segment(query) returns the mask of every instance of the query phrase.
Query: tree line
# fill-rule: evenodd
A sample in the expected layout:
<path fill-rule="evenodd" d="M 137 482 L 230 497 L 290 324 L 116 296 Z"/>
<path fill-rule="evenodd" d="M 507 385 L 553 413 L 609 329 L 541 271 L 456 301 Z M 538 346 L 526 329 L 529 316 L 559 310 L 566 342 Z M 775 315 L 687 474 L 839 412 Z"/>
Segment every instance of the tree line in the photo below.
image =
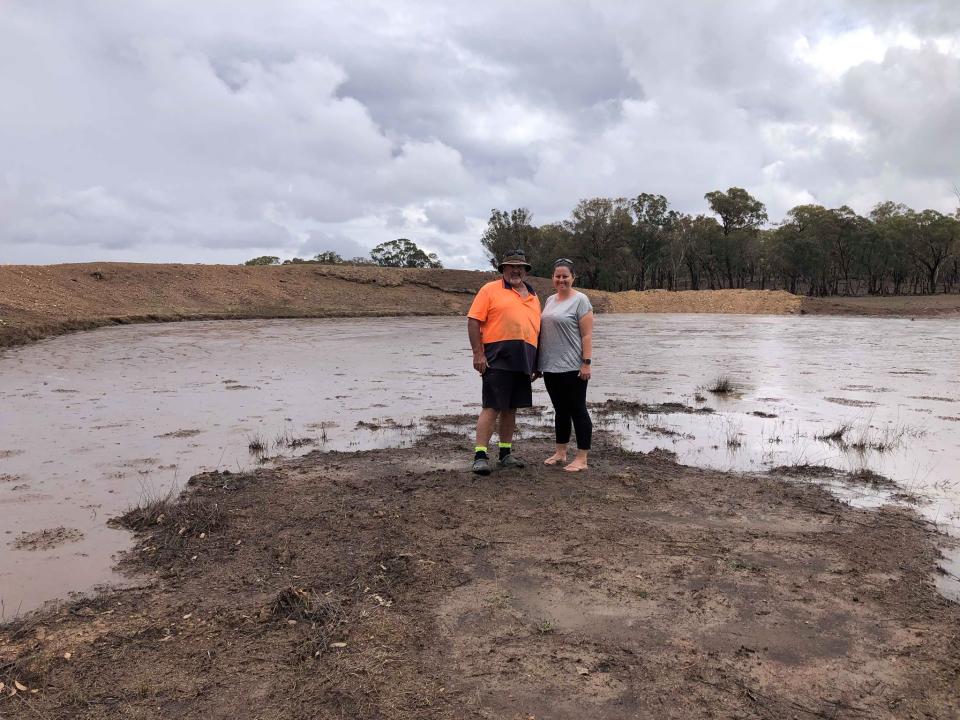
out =
<path fill-rule="evenodd" d="M 265 255 L 248 260 L 243 264 L 250 266 L 301 264 L 371 265 L 385 267 L 428 268 L 442 268 L 442 264 L 435 253 L 428 253 L 419 248 L 412 240 L 400 238 L 379 244 L 371 250 L 369 256 L 360 256 L 348 259 L 333 251 L 324 251 L 308 259 L 295 257 L 281 262 L 278 256 Z"/>
<path fill-rule="evenodd" d="M 794 206 L 782 221 L 769 228 L 765 205 L 740 187 L 704 194 L 711 213 L 692 215 L 672 210 L 665 196 L 644 193 L 632 198 L 596 198 L 579 201 L 567 220 L 535 227 L 529 209 L 493 210 L 481 241 L 495 267 L 497 258 L 517 247 L 524 249 L 536 275 L 550 277 L 555 259 L 565 256 L 574 262 L 580 286 L 606 290 L 759 288 L 780 289 L 816 296 L 960 292 L 960 208 L 953 217 L 934 210 L 916 211 L 902 204 L 881 201 L 865 218 L 846 206 L 831 209 L 813 204 Z"/>

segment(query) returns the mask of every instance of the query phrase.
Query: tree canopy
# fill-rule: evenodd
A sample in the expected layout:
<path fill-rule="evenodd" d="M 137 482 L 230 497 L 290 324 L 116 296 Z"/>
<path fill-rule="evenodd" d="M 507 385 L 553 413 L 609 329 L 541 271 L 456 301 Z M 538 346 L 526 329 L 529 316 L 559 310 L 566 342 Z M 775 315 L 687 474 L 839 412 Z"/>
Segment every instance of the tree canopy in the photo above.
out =
<path fill-rule="evenodd" d="M 493 268 L 507 252 L 523 248 L 536 276 L 550 277 L 556 257 L 572 258 L 580 286 L 606 290 L 760 288 L 780 288 L 812 295 L 838 295 L 960 292 L 960 208 L 953 216 L 929 209 L 919 211 L 891 201 L 880 202 L 864 217 L 849 207 L 828 208 L 817 204 L 802 204 L 790 209 L 782 220 L 771 224 L 764 203 L 740 187 L 705 192 L 706 212 L 691 215 L 674 210 L 664 195 L 644 192 L 629 198 L 595 197 L 579 201 L 565 220 L 536 227 L 529 208 L 493 209 L 480 242 Z M 292 258 L 282 263 L 371 264 L 385 267 L 442 268 L 438 255 L 424 251 L 411 239 L 399 238 L 376 245 L 367 257 L 344 258 L 329 249 L 309 259 Z M 249 265 L 275 265 L 281 261 L 275 256 L 261 256 L 245 262 Z"/>
<path fill-rule="evenodd" d="M 518 208 L 509 212 L 493 209 L 487 227 L 481 239 L 481 243 L 487 252 L 492 268 L 498 268 L 499 260 L 508 253 L 518 248 L 529 248 L 535 245 L 537 229 L 532 225 L 532 215 L 527 208 Z"/>
<path fill-rule="evenodd" d="M 435 253 L 427 254 L 409 239 L 401 238 L 379 244 L 371 250 L 370 256 L 374 264 L 386 267 L 427 268 L 443 268 Z"/>
<path fill-rule="evenodd" d="M 295 264 L 362 265 L 378 265 L 388 267 L 429 268 L 443 268 L 436 254 L 423 252 L 412 240 L 401 238 L 380 244 L 372 250 L 369 257 L 354 257 L 346 260 L 337 252 L 330 250 L 323 251 L 308 259 L 296 257 L 282 261 L 283 265 Z M 246 261 L 244 265 L 271 265 L 280 264 L 279 258 L 275 256 L 263 256 Z"/>
<path fill-rule="evenodd" d="M 481 243 L 493 258 L 519 246 L 524 249 L 536 275 L 550 276 L 554 259 L 561 256 L 573 259 L 580 286 L 607 290 L 758 288 L 780 288 L 813 295 L 960 292 L 960 209 L 954 217 L 932 210 L 917 211 L 894 202 L 879 202 L 865 218 L 846 206 L 831 209 L 814 203 L 793 207 L 783 220 L 770 226 L 765 204 L 740 187 L 705 193 L 708 213 L 690 215 L 671 209 L 666 196 L 644 192 L 632 198 L 593 198 L 580 201 L 563 222 L 534 227 L 529 209 L 493 210 Z"/>
<path fill-rule="evenodd" d="M 279 257 L 275 256 L 260 256 L 249 260 L 244 263 L 247 266 L 262 266 L 275 265 L 280 263 Z"/>

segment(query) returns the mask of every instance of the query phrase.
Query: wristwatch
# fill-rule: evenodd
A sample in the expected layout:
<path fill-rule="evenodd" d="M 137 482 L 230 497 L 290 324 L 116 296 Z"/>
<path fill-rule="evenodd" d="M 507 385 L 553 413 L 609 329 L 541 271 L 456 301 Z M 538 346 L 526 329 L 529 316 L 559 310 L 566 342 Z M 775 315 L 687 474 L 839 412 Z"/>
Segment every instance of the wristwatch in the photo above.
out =
<path fill-rule="evenodd" d="M 586 365 L 591 365 L 591 359 L 583 359 L 582 357 L 582 363 Z"/>

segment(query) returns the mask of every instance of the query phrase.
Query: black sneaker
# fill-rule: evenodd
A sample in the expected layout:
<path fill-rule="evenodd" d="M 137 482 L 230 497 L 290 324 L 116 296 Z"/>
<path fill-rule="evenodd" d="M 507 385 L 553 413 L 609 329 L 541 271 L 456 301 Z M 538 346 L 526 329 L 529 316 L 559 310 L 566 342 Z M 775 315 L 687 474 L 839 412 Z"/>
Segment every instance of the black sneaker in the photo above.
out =
<path fill-rule="evenodd" d="M 479 457 L 474 460 L 472 468 L 472 472 L 478 475 L 485 476 L 490 475 L 491 470 L 489 461 L 487 457 Z"/>
<path fill-rule="evenodd" d="M 525 462 L 515 456 L 511 453 L 509 453 L 499 460 L 499 467 L 507 469 L 510 468 L 520 469 L 525 468 Z"/>

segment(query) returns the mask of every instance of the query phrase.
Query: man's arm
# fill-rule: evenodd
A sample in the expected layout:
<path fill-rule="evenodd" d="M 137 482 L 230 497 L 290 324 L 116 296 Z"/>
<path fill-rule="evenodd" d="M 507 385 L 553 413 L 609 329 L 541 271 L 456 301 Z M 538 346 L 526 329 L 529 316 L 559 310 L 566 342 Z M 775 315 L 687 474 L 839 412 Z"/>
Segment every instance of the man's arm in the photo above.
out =
<path fill-rule="evenodd" d="M 482 342 L 481 325 L 480 321 L 473 318 L 468 318 L 468 335 L 473 355 L 473 366 L 481 375 L 487 370 L 487 363 Z"/>

